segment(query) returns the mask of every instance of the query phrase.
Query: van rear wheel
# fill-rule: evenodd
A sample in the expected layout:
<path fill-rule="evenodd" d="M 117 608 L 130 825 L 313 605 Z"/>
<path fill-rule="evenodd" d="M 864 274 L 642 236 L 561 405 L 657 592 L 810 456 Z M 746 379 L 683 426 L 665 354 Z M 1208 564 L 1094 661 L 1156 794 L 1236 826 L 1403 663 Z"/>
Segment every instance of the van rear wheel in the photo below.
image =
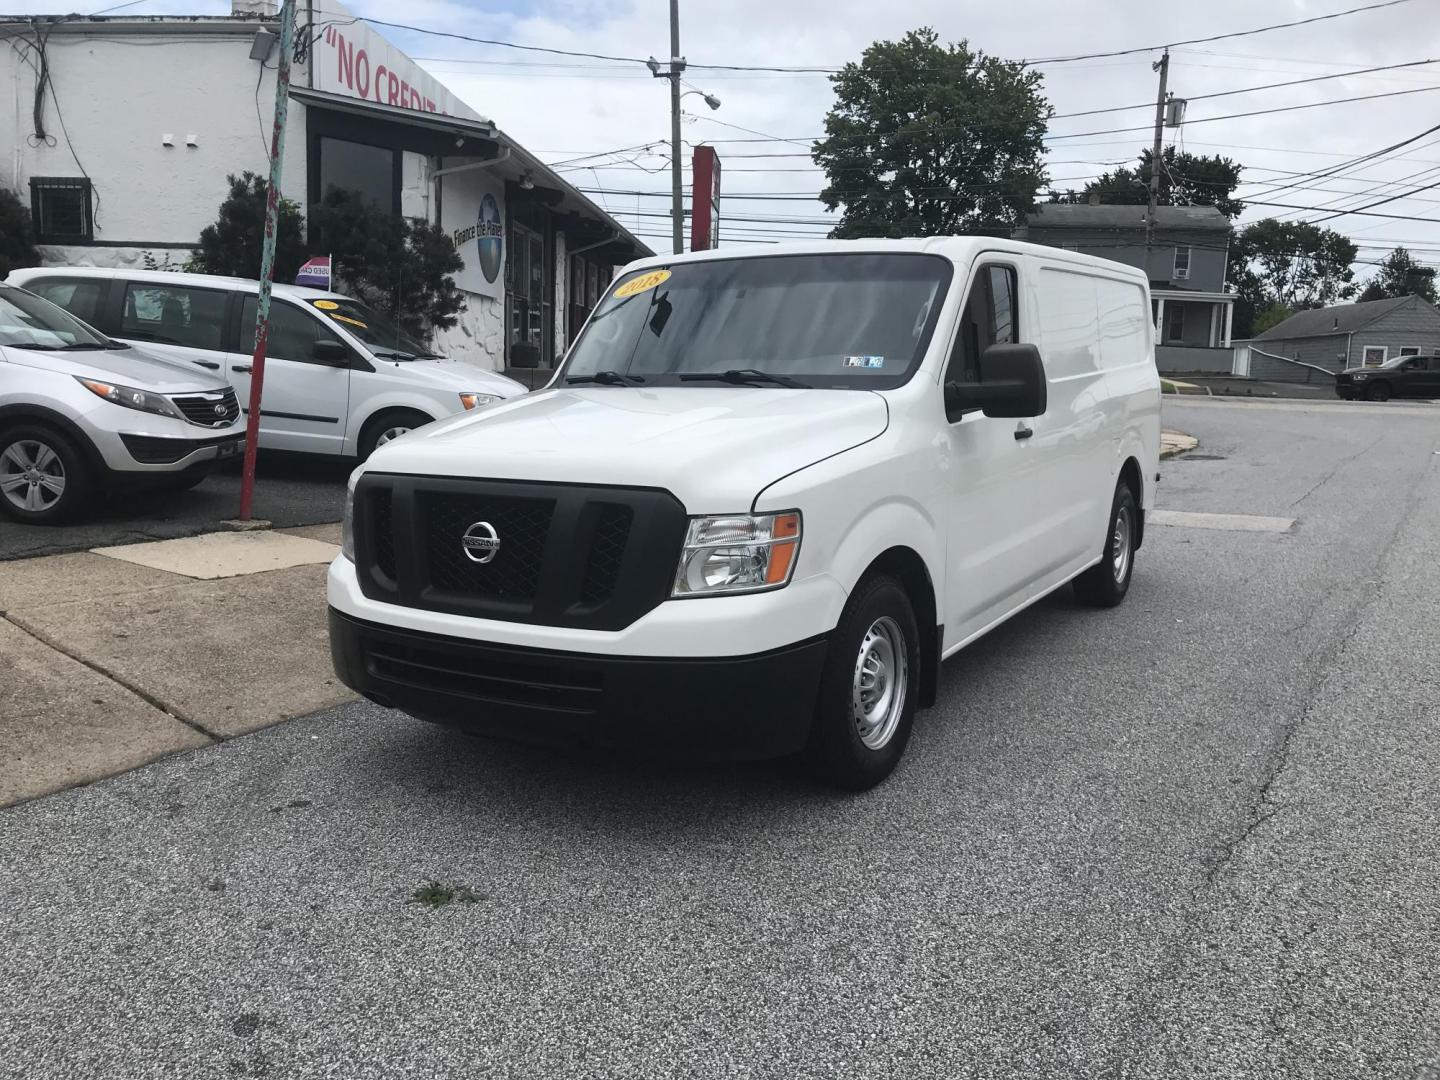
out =
<path fill-rule="evenodd" d="M 917 705 L 920 653 L 918 630 L 911 602 L 899 580 L 884 575 L 865 579 L 848 600 L 827 652 L 810 739 L 805 755 L 812 772 L 825 783 L 852 790 L 866 790 L 881 782 L 894 770 L 908 742 Z"/>
<path fill-rule="evenodd" d="M 1100 562 L 1088 569 L 1074 580 L 1074 591 L 1081 600 L 1097 607 L 1113 607 L 1122 602 L 1128 590 L 1133 572 L 1135 539 L 1138 530 L 1139 510 L 1130 486 L 1122 479 L 1117 485 L 1113 500 L 1109 526 Z"/>

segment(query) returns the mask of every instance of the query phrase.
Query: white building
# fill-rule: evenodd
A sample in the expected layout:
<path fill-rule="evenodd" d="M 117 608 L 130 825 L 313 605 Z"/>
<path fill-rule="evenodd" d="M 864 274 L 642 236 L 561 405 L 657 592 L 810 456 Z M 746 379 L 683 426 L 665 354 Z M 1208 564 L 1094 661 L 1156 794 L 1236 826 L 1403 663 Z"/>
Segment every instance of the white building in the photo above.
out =
<path fill-rule="evenodd" d="M 11 148 L 0 182 L 29 203 L 45 265 L 128 266 L 184 263 L 227 192 L 227 174 L 268 173 L 279 30 L 273 0 L 234 0 L 233 15 L 192 17 L 68 16 L 0 17 L 0 86 L 13 90 L 13 106 L 0 105 L 0 148 Z M 495 368 L 548 367 L 559 357 L 616 267 L 651 251 L 591 201 L 333 0 L 301 0 L 281 193 L 306 208 L 332 185 L 359 190 L 392 212 L 440 223 L 454 238 L 466 267 L 456 278 L 468 301 L 458 326 L 437 336 L 439 348 Z"/>

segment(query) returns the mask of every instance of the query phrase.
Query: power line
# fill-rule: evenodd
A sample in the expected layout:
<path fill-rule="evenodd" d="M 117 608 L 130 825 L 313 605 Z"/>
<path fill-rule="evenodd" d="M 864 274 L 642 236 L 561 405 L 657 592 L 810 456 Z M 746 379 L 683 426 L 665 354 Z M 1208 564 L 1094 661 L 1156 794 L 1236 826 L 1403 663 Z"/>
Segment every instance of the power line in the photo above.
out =
<path fill-rule="evenodd" d="M 1323 15 L 1241 31 L 1237 31 L 1186 40 L 1105 52 L 1053 57 L 1024 61 L 1029 66 L 1071 62 L 1083 60 L 1108 58 L 1161 51 L 1188 45 L 1201 44 L 1301 26 L 1339 18 L 1353 14 L 1397 6 L 1412 0 L 1383 0 L 1377 2 Z"/>

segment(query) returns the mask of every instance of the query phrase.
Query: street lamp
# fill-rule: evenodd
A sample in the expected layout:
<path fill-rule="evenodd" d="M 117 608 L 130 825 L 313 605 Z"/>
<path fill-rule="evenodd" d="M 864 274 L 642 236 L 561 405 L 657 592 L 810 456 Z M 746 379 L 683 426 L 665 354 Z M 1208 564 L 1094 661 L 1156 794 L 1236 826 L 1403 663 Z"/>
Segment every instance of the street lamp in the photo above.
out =
<path fill-rule="evenodd" d="M 695 89 L 691 89 L 682 94 L 681 98 L 692 95 L 701 96 L 705 103 L 712 111 L 720 109 L 721 103 L 720 99 L 712 94 Z"/>

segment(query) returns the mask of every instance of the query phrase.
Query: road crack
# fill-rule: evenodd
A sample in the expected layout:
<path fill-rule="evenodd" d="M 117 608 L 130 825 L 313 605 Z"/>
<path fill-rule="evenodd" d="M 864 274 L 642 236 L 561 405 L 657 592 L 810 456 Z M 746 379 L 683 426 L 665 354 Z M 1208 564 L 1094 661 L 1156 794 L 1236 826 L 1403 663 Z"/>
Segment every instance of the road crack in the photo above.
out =
<path fill-rule="evenodd" d="M 1315 484 L 1297 499 L 1290 504 L 1288 508 L 1293 509 L 1303 502 L 1337 475 L 1342 468 L 1369 452 L 1385 438 L 1384 432 L 1372 442 L 1358 451 L 1342 459 Z"/>
<path fill-rule="evenodd" d="M 49 635 L 16 618 L 10 612 L 0 612 L 0 618 L 35 640 L 49 648 L 60 653 L 121 687 L 153 707 L 214 742 L 224 741 L 224 736 L 211 730 L 201 723 L 143 688 L 133 681 L 69 648 Z"/>

